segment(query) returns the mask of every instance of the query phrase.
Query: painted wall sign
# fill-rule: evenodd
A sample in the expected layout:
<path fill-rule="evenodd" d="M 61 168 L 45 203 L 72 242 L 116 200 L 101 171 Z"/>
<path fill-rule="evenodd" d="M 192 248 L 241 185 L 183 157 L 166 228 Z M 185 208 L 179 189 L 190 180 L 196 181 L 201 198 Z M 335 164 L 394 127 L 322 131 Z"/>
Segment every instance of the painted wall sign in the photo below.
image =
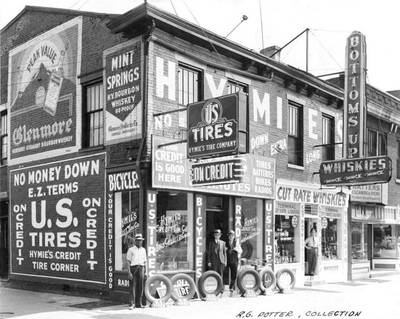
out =
<path fill-rule="evenodd" d="M 200 278 L 203 272 L 204 266 L 205 237 L 205 229 L 204 225 L 205 217 L 205 196 L 196 194 L 195 201 L 195 231 L 195 260 L 196 260 L 195 264 L 196 278 Z"/>
<path fill-rule="evenodd" d="M 387 205 L 388 201 L 388 184 L 387 183 L 383 184 L 363 185 L 355 186 L 351 186 L 351 200 L 355 202 L 361 202 L 378 203 L 382 204 Z"/>
<path fill-rule="evenodd" d="M 156 234 L 157 220 L 157 209 L 156 211 L 157 203 L 157 196 L 156 192 L 152 191 L 147 191 L 147 246 L 148 252 L 147 250 L 148 258 L 148 273 L 150 276 L 154 274 L 156 269 L 156 248 L 157 238 Z"/>
<path fill-rule="evenodd" d="M 284 138 L 272 144 L 271 143 L 270 149 L 271 147 L 271 156 L 274 156 L 287 150 L 287 142 L 286 138 Z"/>
<path fill-rule="evenodd" d="M 323 185 L 357 185 L 377 183 L 385 183 L 391 180 L 392 164 L 390 157 L 386 156 L 376 156 L 374 157 L 357 158 L 351 159 L 339 160 L 322 162 L 320 166 L 320 183 Z"/>
<path fill-rule="evenodd" d="M 330 206 L 337 207 L 346 207 L 348 203 L 348 196 L 346 195 L 338 194 L 337 190 L 320 189 L 316 189 L 303 186 L 298 186 L 286 184 L 282 184 L 278 182 L 276 189 L 276 200 L 279 201 L 297 203 L 310 204 Z"/>
<path fill-rule="evenodd" d="M 364 141 L 366 122 L 366 45 L 365 36 L 359 32 L 355 31 L 347 38 L 346 53 L 345 82 L 344 112 L 345 148 L 346 158 L 358 158 L 364 156 Z"/>
<path fill-rule="evenodd" d="M 246 163 L 246 169 L 243 175 L 242 181 L 240 183 L 204 186 L 192 186 L 189 175 L 192 168 L 193 163 L 186 158 L 186 143 L 163 146 L 163 144 L 174 141 L 171 139 L 153 136 L 152 168 L 152 187 L 157 188 L 184 190 L 200 192 L 263 198 L 274 198 L 275 190 L 275 160 L 270 158 L 249 154 L 237 155 L 239 159 Z"/>
<path fill-rule="evenodd" d="M 113 192 L 118 191 L 118 192 L 128 190 L 138 189 L 140 188 L 139 179 L 137 172 L 134 170 L 130 170 L 128 171 L 113 173 L 108 174 L 108 190 L 109 192 Z"/>
<path fill-rule="evenodd" d="M 103 59 L 104 63 L 104 83 L 106 112 L 105 115 L 105 138 L 106 144 L 111 144 L 133 139 L 139 139 L 142 135 L 142 41 L 130 41 L 111 48 L 105 51 Z"/>
<path fill-rule="evenodd" d="M 273 221 L 273 201 L 271 200 L 266 200 L 265 203 L 265 256 L 266 266 L 270 267 L 272 269 L 273 265 L 274 247 L 274 242 Z"/>
<path fill-rule="evenodd" d="M 237 93 L 190 104 L 188 105 L 187 112 L 188 133 L 187 154 L 187 158 L 199 158 L 207 156 L 212 156 L 224 154 L 236 154 L 238 150 L 239 144 L 238 138 L 239 120 L 238 114 L 239 106 L 239 93 Z"/>
<path fill-rule="evenodd" d="M 104 241 L 105 227 L 104 204 L 104 174 L 105 154 L 98 154 L 17 169 L 10 169 L 10 193 L 11 219 L 10 224 L 14 225 L 11 229 L 11 273 L 13 274 L 106 284 L 105 245 Z"/>
<path fill-rule="evenodd" d="M 80 129 L 77 125 L 77 107 L 80 103 L 80 90 L 77 76 L 80 72 L 82 18 L 75 18 L 21 45 L 10 51 L 9 62 L 9 82 L 8 99 L 10 106 L 10 115 L 9 119 L 10 135 L 9 152 L 11 166 L 16 158 L 19 163 L 64 154 L 66 150 L 77 150 L 80 146 L 76 137 Z"/>
<path fill-rule="evenodd" d="M 236 183 L 240 182 L 243 175 L 243 161 L 239 158 L 226 158 L 217 158 L 213 161 L 210 161 L 198 163 L 193 163 L 192 166 L 190 175 L 191 183 L 194 186 L 219 184 Z"/>

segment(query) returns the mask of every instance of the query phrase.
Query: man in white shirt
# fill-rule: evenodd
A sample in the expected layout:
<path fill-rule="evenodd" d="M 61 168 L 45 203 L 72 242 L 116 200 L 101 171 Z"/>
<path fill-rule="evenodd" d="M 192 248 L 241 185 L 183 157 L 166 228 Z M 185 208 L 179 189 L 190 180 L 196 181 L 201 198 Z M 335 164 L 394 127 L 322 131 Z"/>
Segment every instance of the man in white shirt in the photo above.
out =
<path fill-rule="evenodd" d="M 144 247 L 142 247 L 143 241 L 144 239 L 141 234 L 135 234 L 135 245 L 129 248 L 127 253 L 128 273 L 128 277 L 130 281 L 131 286 L 130 303 L 129 309 L 138 308 L 142 308 L 142 302 L 143 290 L 145 273 L 147 261 L 146 251 Z"/>
<path fill-rule="evenodd" d="M 307 254 L 308 268 L 308 275 L 313 276 L 315 275 L 318 256 L 318 241 L 317 232 L 315 228 L 312 228 L 310 232 L 310 236 L 305 240 L 305 245 Z"/>

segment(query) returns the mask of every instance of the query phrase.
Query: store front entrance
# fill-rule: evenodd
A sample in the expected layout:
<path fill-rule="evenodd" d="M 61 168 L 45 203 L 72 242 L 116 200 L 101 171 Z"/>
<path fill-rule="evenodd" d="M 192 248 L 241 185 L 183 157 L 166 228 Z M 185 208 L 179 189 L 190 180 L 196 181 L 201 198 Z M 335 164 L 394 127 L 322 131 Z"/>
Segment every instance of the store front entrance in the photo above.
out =
<path fill-rule="evenodd" d="M 222 233 L 221 240 L 227 242 L 227 234 L 230 228 L 229 221 L 229 196 L 207 196 L 206 199 L 206 247 L 208 247 L 210 242 L 213 238 L 213 231 L 216 229 L 220 229 Z"/>
<path fill-rule="evenodd" d="M 8 261 L 9 257 L 8 240 L 8 206 L 7 202 L 2 201 L 4 202 L 0 202 L 0 277 L 3 278 L 7 278 L 8 276 Z"/>
<path fill-rule="evenodd" d="M 311 230 L 314 229 L 316 230 L 318 234 L 318 227 L 317 229 L 318 218 L 314 217 L 305 217 L 304 222 L 304 240 L 305 242 L 309 236 L 310 238 L 311 234 Z M 308 276 L 314 271 L 310 268 L 311 264 L 310 263 L 310 256 L 308 251 L 309 250 L 304 247 L 305 265 L 304 264 L 305 275 Z M 319 243 L 319 240 L 320 236 L 318 235 L 318 241 Z"/>

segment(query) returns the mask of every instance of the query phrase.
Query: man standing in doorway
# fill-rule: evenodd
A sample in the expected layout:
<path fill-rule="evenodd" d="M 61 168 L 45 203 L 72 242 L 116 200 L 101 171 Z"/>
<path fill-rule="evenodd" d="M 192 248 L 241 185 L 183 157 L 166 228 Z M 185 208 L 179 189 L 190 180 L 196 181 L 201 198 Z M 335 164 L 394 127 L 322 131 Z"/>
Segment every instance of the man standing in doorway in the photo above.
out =
<path fill-rule="evenodd" d="M 144 247 L 142 247 L 143 241 L 144 239 L 141 234 L 135 234 L 135 244 L 129 248 L 127 253 L 128 273 L 128 277 L 130 281 L 131 292 L 130 297 L 130 304 L 129 309 L 138 308 L 142 308 L 142 301 L 144 281 L 147 260 L 146 251 Z"/>
<path fill-rule="evenodd" d="M 240 246 L 240 243 L 238 243 L 235 237 L 235 232 L 231 229 L 228 234 L 227 253 L 227 265 L 230 271 L 230 277 L 229 288 L 232 293 L 235 288 L 235 285 L 237 276 L 237 272 L 239 261 L 239 260 L 242 250 Z"/>
<path fill-rule="evenodd" d="M 214 239 L 210 242 L 207 253 L 208 261 L 208 268 L 217 272 L 221 275 L 221 278 L 223 278 L 223 274 L 224 268 L 227 264 L 227 260 L 225 242 L 220 240 L 221 234 L 221 229 L 214 229 Z"/>

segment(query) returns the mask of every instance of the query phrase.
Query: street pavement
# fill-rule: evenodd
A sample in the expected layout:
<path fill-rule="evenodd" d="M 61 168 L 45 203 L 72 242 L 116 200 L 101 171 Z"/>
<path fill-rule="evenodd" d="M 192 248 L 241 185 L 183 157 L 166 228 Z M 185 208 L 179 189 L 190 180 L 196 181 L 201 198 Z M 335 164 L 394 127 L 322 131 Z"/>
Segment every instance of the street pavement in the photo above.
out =
<path fill-rule="evenodd" d="M 308 287 L 296 287 L 292 292 L 283 294 L 276 293 L 271 295 L 243 298 L 237 296 L 219 298 L 214 301 L 207 301 L 193 300 L 187 305 L 180 306 L 168 305 L 164 308 L 148 308 L 129 310 L 127 304 L 117 304 L 98 299 L 39 292 L 0 287 L 0 318 L 49 319 L 56 319 L 71 318 L 76 319 L 141 318 L 145 319 L 184 318 L 194 319 L 199 318 L 237 319 L 242 318 L 327 318 L 400 319 L 400 274 L 378 278 Z"/>

